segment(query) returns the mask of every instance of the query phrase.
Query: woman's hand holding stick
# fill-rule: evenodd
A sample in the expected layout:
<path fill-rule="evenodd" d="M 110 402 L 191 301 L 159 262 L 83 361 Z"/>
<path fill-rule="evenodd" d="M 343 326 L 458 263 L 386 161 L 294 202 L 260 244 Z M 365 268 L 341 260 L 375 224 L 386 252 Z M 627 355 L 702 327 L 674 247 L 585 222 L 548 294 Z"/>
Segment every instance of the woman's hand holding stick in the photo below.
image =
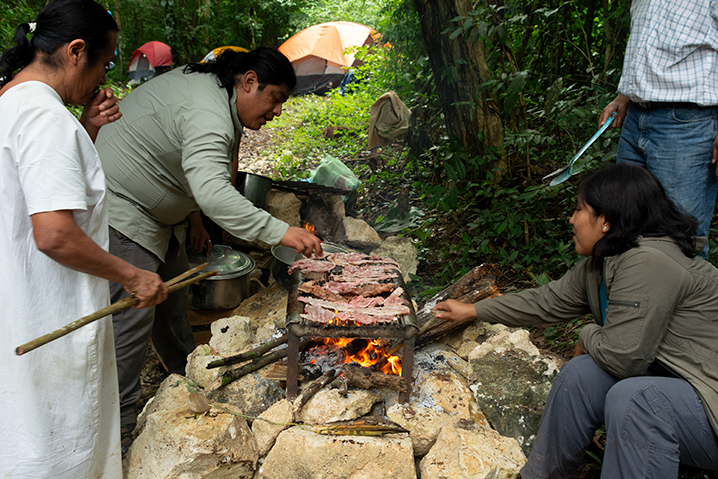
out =
<path fill-rule="evenodd" d="M 16 348 L 16 354 L 21 355 L 61 337 L 79 328 L 106 316 L 131 307 L 139 303 L 137 298 L 130 296 L 96 312 L 68 324 L 50 333 L 35 339 Z M 207 262 L 187 271 L 165 283 L 168 289 L 168 293 L 176 291 L 207 278 L 216 274 L 216 271 L 201 274 L 193 278 L 185 280 L 184 279 L 205 268 L 207 264 Z"/>

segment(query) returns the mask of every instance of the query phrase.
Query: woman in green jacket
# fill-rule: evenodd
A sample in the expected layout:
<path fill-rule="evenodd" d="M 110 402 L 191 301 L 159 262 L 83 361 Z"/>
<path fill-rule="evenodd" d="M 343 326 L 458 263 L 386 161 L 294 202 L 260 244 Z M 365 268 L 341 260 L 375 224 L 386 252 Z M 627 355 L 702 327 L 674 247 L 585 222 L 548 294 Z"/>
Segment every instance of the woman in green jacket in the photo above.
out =
<path fill-rule="evenodd" d="M 451 300 L 436 305 L 437 316 L 456 321 L 472 318 L 514 326 L 567 321 L 591 312 L 596 321 L 581 330 L 574 358 L 565 365 L 553 383 L 531 455 L 521 474 L 521 478 L 573 478 L 595 430 L 605 423 L 607 441 L 601 477 L 642 478 L 677 478 L 680 462 L 704 469 L 718 469 L 718 269 L 696 255 L 703 244 L 695 245 L 696 219 L 679 211 L 666 195 L 661 185 L 646 169 L 628 164 L 615 164 L 592 173 L 580 183 L 576 209 L 570 221 L 576 252 L 586 257 L 560 279 L 545 286 L 469 305 Z"/>

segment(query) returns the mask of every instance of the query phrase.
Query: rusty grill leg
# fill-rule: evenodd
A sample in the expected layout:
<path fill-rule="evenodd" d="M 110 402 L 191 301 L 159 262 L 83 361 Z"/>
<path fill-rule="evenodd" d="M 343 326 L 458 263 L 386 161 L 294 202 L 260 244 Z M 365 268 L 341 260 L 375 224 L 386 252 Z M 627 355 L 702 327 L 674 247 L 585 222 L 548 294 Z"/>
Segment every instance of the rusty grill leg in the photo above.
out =
<path fill-rule="evenodd" d="M 298 371 L 299 337 L 294 334 L 290 328 L 288 332 L 287 368 L 286 396 L 289 401 L 293 401 L 297 395 Z"/>
<path fill-rule="evenodd" d="M 402 377 L 406 380 L 408 388 L 407 393 L 401 393 L 399 399 L 401 403 L 407 403 L 411 394 L 413 383 L 413 360 L 415 341 L 414 337 L 404 339 L 404 342 L 402 360 Z"/>

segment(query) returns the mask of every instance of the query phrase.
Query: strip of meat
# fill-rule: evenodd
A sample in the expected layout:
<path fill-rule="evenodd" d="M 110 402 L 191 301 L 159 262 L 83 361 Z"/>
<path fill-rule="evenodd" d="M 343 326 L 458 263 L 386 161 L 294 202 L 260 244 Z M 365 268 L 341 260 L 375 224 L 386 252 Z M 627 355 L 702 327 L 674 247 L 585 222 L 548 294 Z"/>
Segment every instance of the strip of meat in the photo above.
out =
<path fill-rule="evenodd" d="M 306 281 L 299 286 L 298 290 L 304 293 L 310 294 L 319 298 L 329 301 L 346 301 L 343 297 L 338 294 L 332 292 L 316 283 L 316 281 Z"/>
<path fill-rule="evenodd" d="M 372 315 L 351 311 L 345 311 L 337 313 L 335 310 L 326 309 L 319 305 L 315 305 L 307 304 L 305 313 L 300 315 L 305 320 L 322 324 L 330 324 L 337 321 L 359 326 L 374 326 L 381 323 L 389 323 L 397 321 L 395 316 L 380 316 Z"/>
<path fill-rule="evenodd" d="M 368 297 L 369 298 L 358 295 L 348 302 L 349 305 L 355 308 L 365 308 L 379 306 L 384 304 L 384 298 L 380 296 Z"/>
<path fill-rule="evenodd" d="M 379 264 L 394 265 L 396 268 L 400 269 L 398 262 L 391 258 L 387 258 L 375 255 L 366 255 L 358 253 L 335 253 L 330 256 L 330 260 L 342 266 L 351 265 L 359 266 L 366 264 Z"/>
<path fill-rule="evenodd" d="M 321 307 L 322 306 L 308 304 L 305 308 L 305 313 L 299 315 L 307 320 L 323 324 L 327 324 L 335 318 L 336 316 L 335 312 Z"/>
<path fill-rule="evenodd" d="M 288 271 L 290 275 L 298 269 L 302 271 L 302 273 L 308 272 L 325 273 L 332 270 L 336 265 L 330 261 L 313 259 L 301 259 L 303 260 L 298 260 L 292 263 Z"/>
<path fill-rule="evenodd" d="M 299 296 L 298 300 L 305 303 L 313 305 L 318 305 L 328 309 L 333 309 L 339 311 L 353 311 L 374 316 L 396 316 L 408 314 L 410 311 L 408 307 L 401 305 L 396 305 L 388 307 L 380 307 L 358 308 L 353 307 L 345 302 L 332 302 L 310 297 Z"/>
<path fill-rule="evenodd" d="M 403 305 L 407 303 L 401 296 L 404 292 L 403 288 L 397 287 L 385 300 L 383 304 L 386 306 Z"/>

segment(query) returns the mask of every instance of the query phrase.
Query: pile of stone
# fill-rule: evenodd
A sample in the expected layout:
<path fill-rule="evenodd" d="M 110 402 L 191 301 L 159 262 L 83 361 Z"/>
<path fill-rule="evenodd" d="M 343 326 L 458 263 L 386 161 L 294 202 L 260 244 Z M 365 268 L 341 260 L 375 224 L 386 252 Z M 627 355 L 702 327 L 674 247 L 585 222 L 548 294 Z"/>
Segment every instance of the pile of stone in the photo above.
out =
<path fill-rule="evenodd" d="M 530 342 L 528 331 L 475 322 L 415 351 L 412 394 L 408 403 L 400 403 L 398 393 L 388 389 L 333 389 L 327 385 L 300 407 L 287 400 L 282 382 L 268 375 L 269 366 L 216 389 L 216 379 L 233 366 L 206 369 L 210 362 L 249 350 L 279 334 L 285 322 L 288 291 L 271 280 L 227 317 L 211 323 L 211 341 L 198 347 L 190 356 L 185 376 L 170 375 L 140 415 L 135 440 L 124 462 L 124 479 L 329 478 L 373 479 L 514 478 L 523 465 L 534 439 L 545 400 L 560 363 L 554 358 L 545 356 Z M 363 221 L 345 216 L 341 199 L 331 195 L 312 199 L 324 204 L 310 208 L 290 193 L 272 192 L 269 211 L 295 226 L 307 221 L 317 225 L 338 242 L 364 252 L 393 257 L 400 263 L 407 283 L 417 267 L 416 251 L 410 239 L 393 237 L 383 239 Z M 363 420 L 387 422 L 406 432 L 394 432 L 378 436 L 326 434 L 326 426 Z"/>

